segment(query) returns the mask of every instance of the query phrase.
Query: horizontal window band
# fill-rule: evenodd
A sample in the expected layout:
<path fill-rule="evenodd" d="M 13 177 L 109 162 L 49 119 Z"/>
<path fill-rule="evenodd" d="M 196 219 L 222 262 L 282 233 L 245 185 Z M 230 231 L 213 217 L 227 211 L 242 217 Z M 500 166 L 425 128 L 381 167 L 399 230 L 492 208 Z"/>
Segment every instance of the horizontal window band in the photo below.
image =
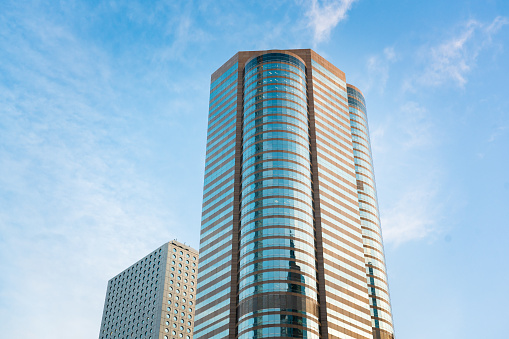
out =
<path fill-rule="evenodd" d="M 272 284 L 288 284 L 300 286 L 310 290 L 311 291 L 317 294 L 318 294 L 318 291 L 316 287 L 316 280 L 313 288 L 313 286 L 303 282 L 302 281 L 292 280 L 289 278 L 285 279 L 273 280 L 269 280 L 259 281 L 245 286 L 241 289 L 240 290 L 237 295 L 238 296 L 243 292 L 248 289 L 253 288 L 257 286 Z M 268 293 L 276 293 L 279 291 L 274 291 L 272 292 L 265 292 Z M 290 292 L 289 290 L 289 293 L 297 293 L 295 292 Z M 290 274 L 292 273 L 291 271 Z"/>
<path fill-rule="evenodd" d="M 298 110 L 294 108 L 285 106 L 268 106 L 260 108 L 248 113 L 243 115 L 243 125 L 245 126 L 251 123 L 255 120 L 267 117 L 286 117 L 293 118 L 302 122 L 307 125 L 309 123 L 307 111 Z M 285 114 L 282 110 L 287 111 L 291 111 L 297 113 L 297 115 Z M 274 122 L 284 123 L 284 120 L 274 120 Z M 275 112 L 273 111 L 280 108 L 282 112 Z M 262 115 L 257 115 L 256 113 L 260 113 Z M 304 119 L 300 119 L 301 116 Z"/>
<path fill-rule="evenodd" d="M 212 81 L 211 82 L 211 92 L 212 92 L 219 86 L 223 83 L 233 74 L 238 74 L 238 62 L 235 62 L 230 68 L 226 70 L 216 79 Z"/>
<path fill-rule="evenodd" d="M 251 128 L 246 132 L 244 132 L 244 136 L 253 130 L 260 129 L 260 131 L 256 132 L 248 137 L 250 138 L 255 137 L 261 134 L 272 132 L 289 133 L 295 134 L 304 140 L 308 140 L 309 142 L 310 135 L 307 130 L 303 129 L 302 127 L 292 123 L 286 122 L 275 121 L 273 122 L 267 122 L 256 125 Z M 299 130 L 299 132 L 281 128 L 280 126 L 278 129 L 264 129 L 260 127 L 267 127 L 272 125 L 280 125 L 285 126 L 283 125 L 291 126 Z"/>
<path fill-rule="evenodd" d="M 245 208 L 253 203 L 256 203 L 264 200 L 271 199 L 290 199 L 306 205 L 312 209 L 313 209 L 313 204 L 306 201 L 297 197 L 289 196 L 276 195 L 274 196 L 265 196 L 257 198 L 252 200 L 246 201 L 242 201 L 241 206 L 241 212 L 240 210 L 241 215 L 248 212 L 243 212 Z M 296 206 L 290 205 L 265 205 L 267 206 L 262 206 L 254 208 L 251 211 L 255 210 L 259 208 L 273 206 L 273 207 L 278 206 L 283 206 L 283 208 L 293 208 Z"/>
<path fill-rule="evenodd" d="M 311 166 L 311 164 L 310 159 L 306 158 L 303 156 L 297 153 L 289 151 L 276 150 L 274 151 L 265 151 L 258 153 L 255 154 L 246 159 L 245 158 L 242 165 L 245 169 L 245 164 L 251 160 L 253 158 L 257 157 L 261 157 L 262 155 L 274 153 L 280 153 L 293 155 L 300 158 L 302 162 L 303 160 Z M 286 160 L 285 158 L 272 158 L 268 159 L 261 159 L 255 162 L 260 162 L 264 160 L 269 160 L 273 161 L 277 160 L 281 161 L 282 160 Z M 288 160 L 288 161 L 292 161 L 296 162 L 295 160 L 289 159 Z M 253 163 L 248 165 L 251 166 L 255 164 Z"/>
<path fill-rule="evenodd" d="M 303 144 L 295 140 L 283 138 L 271 138 L 269 139 L 264 139 L 256 141 L 255 142 L 250 144 L 243 147 L 244 148 L 241 154 L 243 155 L 247 152 L 252 152 L 251 148 L 256 146 L 260 144 L 267 143 L 273 141 L 273 142 L 278 141 L 283 141 L 289 143 L 287 144 L 292 144 L 297 145 L 301 147 L 309 152 L 309 144 Z M 286 152 L 293 152 L 282 149 L 272 149 L 270 150 L 258 152 L 254 151 L 254 156 L 263 152 L 275 152 L 279 151 Z M 245 148 L 250 148 L 248 149 Z"/>
<path fill-rule="evenodd" d="M 281 88 L 268 89 L 264 91 L 252 92 L 251 90 L 248 95 L 244 95 L 243 100 L 246 103 L 250 101 L 258 96 L 262 96 L 267 94 L 276 93 L 280 93 L 289 94 L 301 99 L 304 101 L 307 101 L 307 97 L 303 91 L 301 90 L 306 88 L 302 85 L 302 89 L 298 89 L 297 87 L 289 85 L 281 85 L 280 84 Z M 264 84 L 258 87 L 279 86 L 274 84 Z M 294 87 L 297 91 L 291 91 Z M 260 99 L 255 99 L 256 102 Z"/>
<path fill-rule="evenodd" d="M 293 65 L 284 62 L 278 63 L 270 62 L 272 63 L 266 63 L 257 65 L 258 69 L 253 71 L 252 69 L 245 71 L 244 76 L 244 83 L 253 82 L 253 78 L 260 75 L 264 73 L 275 72 L 289 73 L 299 78 L 305 83 L 305 79 L 306 73 L 299 69 Z M 281 75 L 275 73 L 274 76 Z M 284 65 L 289 67 L 281 67 Z"/>
<path fill-rule="evenodd" d="M 315 300 L 306 298 L 305 296 L 286 293 L 284 294 L 268 294 L 256 295 L 249 299 L 243 300 L 238 307 L 238 316 L 241 317 L 245 314 L 254 311 L 271 308 L 292 309 L 306 311 L 318 317 L 318 304 Z"/>
<path fill-rule="evenodd" d="M 300 108 L 301 108 L 303 113 L 307 113 L 308 109 L 306 105 L 306 107 L 296 101 L 284 98 L 266 98 L 268 99 L 264 99 L 256 101 L 248 106 L 244 106 L 244 112 L 248 111 L 252 107 L 263 103 L 269 101 L 278 101 L 291 103 L 296 105 Z M 274 107 L 278 107 L 285 108 L 289 106 L 283 106 L 282 103 L 279 105 L 263 106 L 263 108 Z"/>
<path fill-rule="evenodd" d="M 264 73 L 273 72 L 281 72 L 281 74 L 270 74 L 268 75 L 279 76 L 283 76 L 283 74 L 287 72 L 288 73 L 292 74 L 299 78 L 304 83 L 306 83 L 305 74 L 306 73 L 302 74 L 291 69 L 289 69 L 278 67 L 274 67 L 270 68 L 263 68 L 254 72 L 250 74 L 250 72 L 249 71 L 245 73 L 244 79 L 245 87 L 247 87 L 252 83 L 258 79 L 257 76 L 262 75 L 262 77 Z M 287 65 L 291 66 L 291 65 L 284 63 L 280 63 L 283 65 Z M 288 77 L 292 80 L 294 78 Z"/>
<path fill-rule="evenodd" d="M 315 252 L 316 254 L 316 249 L 313 244 L 308 246 L 313 250 L 313 254 L 301 248 L 286 246 L 273 246 L 261 247 L 250 251 L 244 254 L 239 257 L 239 263 L 243 259 L 249 256 L 258 252 L 263 252 L 271 250 L 278 250 L 293 251 L 301 253 L 306 255 L 316 260 Z M 242 244 L 239 246 L 241 249 L 249 245 L 247 244 Z M 278 239 L 283 239 L 294 240 L 288 238 L 281 237 Z M 266 238 L 266 240 L 271 239 L 275 239 L 273 238 Z M 289 260 L 293 260 L 291 257 Z M 309 243 L 302 241 L 307 244 Z M 269 258 L 267 257 L 261 257 L 264 258 Z M 274 257 L 269 257 L 272 258 Z"/>
<path fill-rule="evenodd" d="M 271 225 L 269 226 L 263 226 L 263 231 L 267 231 L 271 229 L 281 229 L 296 230 L 303 233 L 309 237 L 309 238 L 314 240 L 316 241 L 314 234 L 306 232 L 306 231 L 299 228 L 296 228 L 292 226 L 284 225 Z M 286 238 L 290 236 L 282 235 L 266 235 L 268 236 L 263 236 L 255 238 L 245 243 L 247 245 L 257 240 L 257 239 L 274 238 Z M 260 232 L 260 229 L 255 229 L 248 231 L 250 232 L 243 233 L 241 234 L 240 241 L 242 244 L 244 238 L 250 235 L 255 232 Z M 310 245 L 314 246 L 314 244 L 309 243 L 306 241 L 301 239 L 300 241 L 307 243 Z"/>
<path fill-rule="evenodd" d="M 292 211 L 297 211 L 305 215 L 308 215 L 311 219 L 315 219 L 313 213 L 303 209 L 294 207 L 290 208 L 283 206 L 265 206 L 256 209 L 246 214 L 241 216 L 240 220 L 241 220 L 253 213 L 263 211 L 269 209 L 287 210 Z M 276 216 L 283 215 L 285 214 L 270 214 Z"/>
<path fill-rule="evenodd" d="M 248 138 L 245 138 L 242 144 L 243 148 L 251 147 L 256 144 L 260 142 L 280 140 L 295 143 L 309 148 L 309 140 L 308 135 L 304 136 L 294 131 L 278 129 L 279 130 L 265 130 L 249 136 Z M 297 139 L 288 139 L 289 136 L 295 136 Z M 276 134 L 281 136 L 274 136 L 268 137 L 270 134 Z M 265 136 L 263 135 L 267 135 L 267 137 L 260 139 L 260 136 Z M 250 141 L 255 138 L 254 142 Z M 259 140 L 255 140 L 258 136 Z M 284 134 L 289 134 L 287 136 Z"/>
<path fill-rule="evenodd" d="M 253 276 L 253 275 L 260 274 L 275 272 L 283 272 L 291 274 L 291 273 L 295 273 L 303 275 L 313 280 L 318 283 L 317 277 L 310 274 L 310 273 L 297 270 L 293 270 L 288 268 L 284 269 L 278 268 L 280 269 L 267 269 L 251 272 L 247 274 L 240 279 L 239 280 L 239 285 L 241 281 L 246 280 Z"/>
<path fill-rule="evenodd" d="M 253 166 L 249 166 L 251 167 L 246 168 L 241 175 L 242 177 L 240 185 L 244 185 L 245 181 L 256 175 L 264 172 L 277 171 L 281 171 L 285 172 L 294 173 L 302 176 L 309 177 L 311 182 L 311 169 L 306 167 L 302 166 L 302 170 L 298 170 L 293 168 L 277 167 L 273 167 L 261 168 L 252 172 L 248 174 L 243 174 Z M 262 177 L 266 179 L 269 178 L 273 178 L 277 176 Z M 283 178 L 293 178 L 291 177 L 280 177 Z M 291 163 L 299 164 L 295 162 Z M 259 180 L 258 179 L 252 182 Z"/>
<path fill-rule="evenodd" d="M 292 83 L 279 82 L 269 83 L 263 83 L 263 81 L 274 77 L 272 76 L 266 76 L 268 77 L 259 78 L 255 81 L 261 83 L 252 88 L 251 87 L 247 93 L 244 89 L 243 97 L 248 98 L 253 96 L 253 92 L 260 93 L 265 93 L 268 92 L 263 90 L 257 91 L 258 89 L 262 89 L 269 86 L 280 86 L 283 88 L 290 88 L 294 89 L 302 94 L 303 98 L 307 98 L 306 91 L 306 87 L 297 82 L 293 79 L 285 76 L 281 76 L 281 78 L 285 78 L 302 86 L 297 86 Z M 249 85 L 243 87 L 247 88 L 256 82 L 251 82 Z"/>
<path fill-rule="evenodd" d="M 268 324 L 257 326 L 251 327 L 239 333 L 239 339 L 240 339 L 242 335 L 252 332 L 259 331 L 266 328 L 277 328 L 298 329 L 299 331 L 299 339 L 302 332 L 302 337 L 307 338 L 312 333 L 318 336 L 319 334 L 318 329 L 314 329 L 311 327 L 307 327 L 295 324 L 273 323 L 275 324 Z M 285 336 L 279 335 L 281 336 L 274 336 L 277 338 L 286 338 L 290 335 L 294 338 L 298 338 L 293 334 L 289 334 L 285 334 Z M 249 338 L 253 338 L 250 335 Z"/>
<path fill-rule="evenodd" d="M 268 216 L 265 216 L 258 218 L 251 220 L 250 220 L 248 224 L 242 225 L 239 228 L 242 233 L 242 231 L 245 227 L 246 228 L 252 224 L 256 223 L 258 221 L 266 219 L 279 218 L 284 219 L 295 220 L 307 225 L 312 229 L 314 229 L 314 227 L 312 223 L 309 223 L 305 220 L 301 219 L 297 217 L 289 216 L 280 217 Z"/>
<path fill-rule="evenodd" d="M 241 177 L 248 177 L 244 174 L 253 167 L 262 165 L 268 162 L 275 162 L 290 163 L 298 166 L 302 168 L 302 171 L 298 171 L 292 168 L 282 167 L 263 167 L 259 170 L 256 170 L 248 174 L 250 175 L 263 171 L 267 171 L 272 169 L 277 170 L 285 170 L 292 171 L 296 173 L 311 173 L 311 163 L 303 164 L 297 161 L 289 159 L 264 159 L 249 165 L 248 167 L 243 167 L 241 173 Z"/>

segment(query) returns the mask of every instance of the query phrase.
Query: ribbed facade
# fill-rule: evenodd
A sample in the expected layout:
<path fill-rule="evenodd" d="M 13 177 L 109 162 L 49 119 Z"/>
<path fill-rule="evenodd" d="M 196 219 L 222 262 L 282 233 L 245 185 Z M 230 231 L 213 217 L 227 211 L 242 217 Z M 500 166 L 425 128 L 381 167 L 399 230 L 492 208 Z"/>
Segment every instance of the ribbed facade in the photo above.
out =
<path fill-rule="evenodd" d="M 231 338 L 248 339 L 271 338 L 393 338 L 392 324 L 376 199 L 364 102 L 361 92 L 345 83 L 345 74 L 311 50 L 239 52 L 212 75 L 203 206 L 195 338 Z"/>

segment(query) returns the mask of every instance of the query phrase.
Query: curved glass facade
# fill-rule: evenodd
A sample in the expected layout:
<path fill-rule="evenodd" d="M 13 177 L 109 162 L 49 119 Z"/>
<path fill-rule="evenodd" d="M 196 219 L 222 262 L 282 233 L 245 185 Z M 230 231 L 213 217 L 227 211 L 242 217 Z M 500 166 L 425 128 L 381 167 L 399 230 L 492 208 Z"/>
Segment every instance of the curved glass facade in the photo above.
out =
<path fill-rule="evenodd" d="M 369 140 L 364 99 L 356 88 L 346 84 L 345 74 L 310 49 L 239 52 L 212 75 L 211 86 L 200 252 L 200 264 L 194 334 L 195 339 L 321 338 L 326 339 L 394 339 Z"/>
<path fill-rule="evenodd" d="M 245 65 L 243 124 L 241 194 L 240 202 L 239 287 L 238 337 L 248 339 L 274 337 L 319 338 L 319 325 L 316 311 L 318 302 L 313 214 L 306 79 L 304 62 L 293 56 L 279 53 L 270 53 L 253 59 Z"/>

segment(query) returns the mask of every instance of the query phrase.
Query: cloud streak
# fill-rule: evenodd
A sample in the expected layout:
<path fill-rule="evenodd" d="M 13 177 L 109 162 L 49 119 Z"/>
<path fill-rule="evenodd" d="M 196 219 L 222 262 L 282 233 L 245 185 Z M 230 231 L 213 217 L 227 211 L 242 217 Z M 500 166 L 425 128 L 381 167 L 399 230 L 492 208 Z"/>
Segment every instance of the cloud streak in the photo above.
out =
<path fill-rule="evenodd" d="M 308 19 L 308 25 L 313 31 L 314 40 L 315 44 L 328 40 L 332 31 L 339 23 L 347 18 L 347 12 L 351 9 L 352 5 L 356 0 L 327 0 L 323 1 L 317 0 L 311 0 L 308 4 L 308 8 L 305 14 Z"/>
<path fill-rule="evenodd" d="M 501 136 L 505 134 L 508 129 L 509 131 L 509 126 L 507 125 L 503 125 L 495 128 L 490 135 L 487 141 L 490 143 L 494 142 L 497 139 Z"/>
<path fill-rule="evenodd" d="M 0 56 L 3 61 L 0 67 L 0 103 L 2 110 L 0 159 L 0 307 L 0 327 L 5 338 L 34 337 L 45 339 L 65 339 L 73 332 L 76 338 L 97 337 L 107 280 L 154 248 L 173 238 L 178 218 L 172 209 L 172 194 L 166 191 L 166 186 L 148 175 L 143 161 L 150 159 L 151 142 L 140 138 L 140 129 L 152 127 L 151 123 L 157 124 L 150 112 L 155 108 L 144 102 L 142 112 L 135 99 L 139 94 L 137 79 L 126 80 L 118 71 L 117 62 L 90 42 L 83 40 L 58 18 L 48 16 L 37 8 L 30 9 L 13 7 L 12 13 L 3 13 L 0 22 Z M 27 309 L 45 311 L 26 322 Z"/>
<path fill-rule="evenodd" d="M 492 44 L 494 35 L 498 33 L 503 27 L 509 23 L 508 19 L 504 17 L 498 16 L 492 22 L 487 24 L 475 20 L 471 20 L 461 26 L 458 33 L 442 43 L 438 45 L 431 47 L 428 52 L 423 53 L 429 62 L 423 73 L 418 80 L 419 83 L 430 86 L 436 86 L 451 82 L 462 88 L 467 82 L 467 74 L 475 67 L 479 53 L 488 47 Z"/>
<path fill-rule="evenodd" d="M 371 138 L 378 176 L 379 197 L 387 191 L 391 194 L 380 200 L 380 211 L 384 242 L 394 246 L 431 237 L 441 231 L 440 221 L 444 204 L 442 198 L 441 183 L 444 179 L 440 169 L 440 165 L 434 157 L 435 148 L 439 143 L 433 122 L 427 109 L 415 101 L 408 101 L 395 110 L 393 114 L 389 114 L 384 122 L 372 131 Z"/>
<path fill-rule="evenodd" d="M 429 180 L 428 182 L 417 184 L 415 182 L 410 184 L 410 188 L 402 194 L 400 198 L 393 203 L 390 208 L 384 210 L 382 214 L 383 236 L 385 242 L 397 246 L 407 242 L 421 240 L 436 234 L 441 231 L 437 227 L 439 216 L 441 212 L 440 207 L 435 204 L 437 197 L 436 180 Z"/>
<path fill-rule="evenodd" d="M 365 93 L 370 92 L 375 86 L 382 93 L 384 92 L 387 82 L 389 78 L 390 68 L 393 63 L 397 61 L 398 57 L 393 47 L 385 47 L 383 52 L 369 57 L 366 64 L 367 72 L 367 77 L 366 75 L 367 80 L 364 86 L 362 87 Z"/>
<path fill-rule="evenodd" d="M 443 190 L 445 177 L 437 156 L 437 146 L 441 144 L 439 128 L 434 124 L 426 107 L 415 101 L 407 101 L 393 113 L 388 115 L 386 121 L 372 133 L 374 154 L 379 153 L 384 169 L 390 169 L 392 197 L 381 200 L 381 212 L 384 240 L 389 244 L 396 246 L 413 241 L 429 239 L 447 230 L 448 226 L 443 224 L 445 205 L 449 212 L 454 207 L 447 197 L 447 192 Z M 450 84 L 462 88 L 468 83 L 468 75 L 476 67 L 479 56 L 483 52 L 494 45 L 495 37 L 509 22 L 507 18 L 499 16 L 486 23 L 475 20 L 471 20 L 460 25 L 455 33 L 445 40 L 433 46 L 422 47 L 417 51 L 424 60 L 424 67 L 417 71 L 416 75 L 403 85 L 403 89 L 415 89 L 415 87 L 436 87 Z M 377 78 L 376 85 L 383 89 L 388 79 L 390 63 L 399 60 L 394 50 L 385 49 L 383 53 L 368 58 L 367 70 Z M 487 141 L 492 142 L 506 131 L 506 126 L 499 126 L 492 132 Z M 368 90 L 373 82 L 369 82 Z"/>

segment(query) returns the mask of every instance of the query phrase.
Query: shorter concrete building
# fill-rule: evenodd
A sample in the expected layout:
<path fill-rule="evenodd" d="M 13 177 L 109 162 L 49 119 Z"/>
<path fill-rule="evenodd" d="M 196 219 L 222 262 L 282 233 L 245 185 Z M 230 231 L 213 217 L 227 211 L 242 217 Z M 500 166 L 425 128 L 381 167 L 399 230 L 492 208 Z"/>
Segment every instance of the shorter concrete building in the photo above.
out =
<path fill-rule="evenodd" d="M 198 266 L 198 251 L 177 241 L 173 240 L 158 248 L 116 276 L 109 280 L 106 295 L 99 339 L 173 339 L 182 338 L 193 339 L 194 312 Z"/>

